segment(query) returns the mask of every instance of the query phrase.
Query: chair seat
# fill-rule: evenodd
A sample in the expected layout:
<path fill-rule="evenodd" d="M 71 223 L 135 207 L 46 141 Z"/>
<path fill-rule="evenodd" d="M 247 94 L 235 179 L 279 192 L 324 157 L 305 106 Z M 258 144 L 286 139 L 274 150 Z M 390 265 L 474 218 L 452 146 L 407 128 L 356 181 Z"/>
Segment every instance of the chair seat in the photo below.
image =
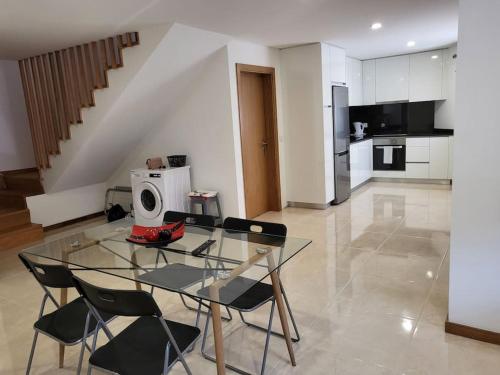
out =
<path fill-rule="evenodd" d="M 266 283 L 260 282 L 255 283 L 255 280 L 243 277 L 237 277 L 220 289 L 219 294 L 220 300 L 228 301 L 239 295 L 241 290 L 248 289 L 245 293 L 233 300 L 233 301 L 227 306 L 236 310 L 245 311 L 250 311 L 254 310 L 263 304 L 271 300 L 274 295 L 272 285 Z M 199 296 L 209 297 L 209 289 L 207 287 L 202 289 L 198 292 Z"/>
<path fill-rule="evenodd" d="M 139 276 L 138 280 L 146 283 L 164 286 L 174 289 L 181 289 L 196 283 L 204 279 L 206 274 L 211 272 L 210 270 L 206 270 L 195 267 L 177 263 L 173 263 L 164 266 L 153 271 L 148 272 Z"/>
<path fill-rule="evenodd" d="M 84 334 L 86 320 L 87 314 L 89 310 L 82 297 L 80 297 L 63 306 L 53 312 L 43 316 L 34 324 L 35 329 L 68 345 L 73 345 L 81 341 Z M 92 332 L 98 323 L 92 315 L 89 324 L 89 332 Z M 111 319 L 113 315 L 105 313 L 100 313 L 105 322 Z"/>
<path fill-rule="evenodd" d="M 91 356 L 89 360 L 91 364 L 100 368 L 123 375 L 130 375 L 134 374 L 143 375 L 153 374 L 158 375 L 163 373 L 166 346 L 169 340 L 167 335 L 159 319 L 155 317 L 145 316 L 137 319 L 109 342 L 95 351 Z M 182 353 L 200 336 L 200 330 L 195 327 L 172 321 L 165 320 Z M 171 345 L 168 362 L 169 366 L 177 360 L 178 356 L 173 346 Z"/>

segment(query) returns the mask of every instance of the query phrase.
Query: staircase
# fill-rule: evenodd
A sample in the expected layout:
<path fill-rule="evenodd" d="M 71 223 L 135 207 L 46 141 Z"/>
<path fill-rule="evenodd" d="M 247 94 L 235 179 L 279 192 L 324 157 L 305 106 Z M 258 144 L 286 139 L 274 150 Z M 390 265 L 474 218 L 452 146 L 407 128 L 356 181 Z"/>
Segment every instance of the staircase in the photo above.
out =
<path fill-rule="evenodd" d="M 19 60 L 19 66 L 32 138 L 35 157 L 38 168 L 43 169 L 50 168 L 50 155 L 61 154 L 59 141 L 71 139 L 70 124 L 82 123 L 81 109 L 95 106 L 94 90 L 108 87 L 108 70 L 123 67 L 122 49 L 140 44 L 138 32 L 129 32 L 104 39 L 48 53 Z"/>
<path fill-rule="evenodd" d="M 41 224 L 32 224 L 31 222 L 29 209 L 27 207 L 25 198 L 32 195 L 43 194 L 43 188 L 40 181 L 39 171 L 33 167 L 33 169 L 0 173 L 0 251 L 31 244 L 44 239 L 43 230 Z"/>

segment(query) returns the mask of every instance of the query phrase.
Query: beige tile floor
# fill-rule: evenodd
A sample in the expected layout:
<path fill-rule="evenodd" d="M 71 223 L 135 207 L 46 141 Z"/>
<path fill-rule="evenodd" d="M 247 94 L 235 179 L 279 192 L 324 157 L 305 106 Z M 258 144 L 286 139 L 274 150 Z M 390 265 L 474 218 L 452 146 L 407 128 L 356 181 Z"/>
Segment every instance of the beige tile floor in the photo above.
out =
<path fill-rule="evenodd" d="M 283 267 L 282 278 L 301 331 L 302 339 L 295 347 L 298 367 L 292 368 L 287 360 L 286 348 L 282 340 L 272 337 L 268 362 L 268 374 L 482 374 L 498 374 L 500 370 L 500 347 L 446 334 L 443 325 L 447 313 L 450 213 L 451 192 L 448 186 L 384 183 L 370 183 L 354 193 L 350 201 L 323 211 L 292 208 L 265 214 L 260 219 L 286 223 L 291 236 L 310 238 L 314 243 Z M 42 293 L 38 286 L 17 260 L 17 251 L 0 252 L 0 374 L 23 374 L 33 333 L 32 324 L 36 317 Z M 227 360 L 253 372 L 258 372 L 264 338 L 262 333 L 245 327 L 235 319 L 224 327 Z M 66 368 L 57 369 L 57 344 L 42 336 L 36 350 L 32 374 L 72 374 L 75 370 L 78 348 L 67 348 Z M 155 294 L 166 316 L 186 322 L 193 322 L 194 314 L 185 310 L 177 296 L 160 291 Z M 194 375 L 215 373 L 215 365 L 204 360 L 197 350 L 186 357 Z M 92 277 L 95 282 L 114 287 L 133 287 L 131 283 L 95 273 Z M 99 224 L 103 219 L 51 233 L 47 240 Z M 129 322 L 121 318 L 111 324 L 112 331 L 117 332 Z M 265 321 L 268 309 L 251 315 L 255 321 Z M 176 365 L 171 373 L 183 374 L 182 366 Z M 276 318 L 274 324 L 277 329 L 280 323 Z"/>

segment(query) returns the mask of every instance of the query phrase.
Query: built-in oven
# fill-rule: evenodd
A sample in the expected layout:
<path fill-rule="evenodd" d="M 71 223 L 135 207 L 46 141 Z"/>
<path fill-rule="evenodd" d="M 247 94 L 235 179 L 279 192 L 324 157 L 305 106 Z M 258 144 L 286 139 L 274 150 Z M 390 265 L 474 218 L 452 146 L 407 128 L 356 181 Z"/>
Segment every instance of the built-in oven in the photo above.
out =
<path fill-rule="evenodd" d="M 373 140 L 373 170 L 385 171 L 389 170 L 394 171 L 405 171 L 406 159 L 406 137 L 375 137 Z"/>

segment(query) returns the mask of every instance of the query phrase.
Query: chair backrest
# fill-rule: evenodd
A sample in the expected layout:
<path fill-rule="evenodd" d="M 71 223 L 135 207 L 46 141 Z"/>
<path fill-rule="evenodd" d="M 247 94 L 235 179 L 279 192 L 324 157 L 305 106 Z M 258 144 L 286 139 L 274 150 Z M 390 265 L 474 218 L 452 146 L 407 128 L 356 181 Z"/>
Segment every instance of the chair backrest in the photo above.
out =
<path fill-rule="evenodd" d="M 160 317 L 162 313 L 151 294 L 145 291 L 137 290 L 117 290 L 104 288 L 93 285 L 73 275 L 73 283 L 81 295 L 96 308 L 101 311 L 115 315 L 124 316 L 156 316 Z"/>
<path fill-rule="evenodd" d="M 74 287 L 71 271 L 63 265 L 50 265 L 34 262 L 25 255 L 21 253 L 18 256 L 27 269 L 31 272 L 39 283 L 47 287 L 56 288 L 69 288 Z"/>
<path fill-rule="evenodd" d="M 163 222 L 168 223 L 175 222 L 183 220 L 185 221 L 186 225 L 192 225 L 208 227 L 215 227 L 215 217 L 210 215 L 204 215 L 189 213 L 173 211 L 167 211 L 164 215 Z"/>
<path fill-rule="evenodd" d="M 249 232 L 253 232 L 259 234 L 264 234 L 269 235 L 286 237 L 287 233 L 287 228 L 284 224 L 258 221 L 243 219 L 232 217 L 227 217 L 224 221 L 223 228 L 227 230 L 231 230 Z"/>

